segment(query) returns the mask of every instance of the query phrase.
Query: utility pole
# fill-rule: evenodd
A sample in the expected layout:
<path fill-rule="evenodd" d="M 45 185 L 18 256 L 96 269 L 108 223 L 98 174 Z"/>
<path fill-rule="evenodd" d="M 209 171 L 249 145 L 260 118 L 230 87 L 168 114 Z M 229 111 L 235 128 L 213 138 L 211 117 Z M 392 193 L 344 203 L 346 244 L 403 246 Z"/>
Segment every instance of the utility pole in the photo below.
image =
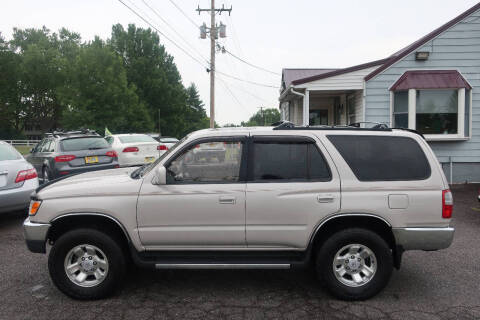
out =
<path fill-rule="evenodd" d="M 211 0 L 211 9 L 200 9 L 200 6 L 196 10 L 200 14 L 204 11 L 209 12 L 211 16 L 210 27 L 208 32 L 205 23 L 200 27 L 200 38 L 205 39 L 207 33 L 210 32 L 210 46 L 211 44 L 210 53 L 210 116 L 210 128 L 215 128 L 215 46 L 215 42 L 219 35 L 219 30 L 222 38 L 226 37 L 226 26 L 221 23 L 219 27 L 216 26 L 215 21 L 215 15 L 217 12 L 221 15 L 222 12 L 227 11 L 230 15 L 232 8 L 226 10 L 222 4 L 222 8 L 215 8 L 215 0 Z"/>

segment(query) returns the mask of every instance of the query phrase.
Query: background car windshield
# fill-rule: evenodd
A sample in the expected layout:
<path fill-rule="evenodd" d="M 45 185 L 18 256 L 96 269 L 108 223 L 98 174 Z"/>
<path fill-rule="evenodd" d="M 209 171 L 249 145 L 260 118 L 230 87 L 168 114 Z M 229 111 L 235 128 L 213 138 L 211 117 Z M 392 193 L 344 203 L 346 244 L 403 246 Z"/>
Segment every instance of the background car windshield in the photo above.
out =
<path fill-rule="evenodd" d="M 127 143 L 146 142 L 157 142 L 156 140 L 149 136 L 145 135 L 131 135 L 127 136 L 120 136 L 119 139 L 122 143 Z"/>
<path fill-rule="evenodd" d="M 0 161 L 12 160 L 16 160 L 21 158 L 20 154 L 13 148 L 11 146 L 4 144 L 0 144 Z"/>
<path fill-rule="evenodd" d="M 174 138 L 162 138 L 161 137 L 160 142 L 167 143 L 174 143 L 178 142 L 178 139 Z"/>
<path fill-rule="evenodd" d="M 110 147 L 106 140 L 102 137 L 84 137 L 80 138 L 76 138 L 66 139 L 61 141 L 62 151 L 70 151 L 91 150 L 108 148 Z"/>

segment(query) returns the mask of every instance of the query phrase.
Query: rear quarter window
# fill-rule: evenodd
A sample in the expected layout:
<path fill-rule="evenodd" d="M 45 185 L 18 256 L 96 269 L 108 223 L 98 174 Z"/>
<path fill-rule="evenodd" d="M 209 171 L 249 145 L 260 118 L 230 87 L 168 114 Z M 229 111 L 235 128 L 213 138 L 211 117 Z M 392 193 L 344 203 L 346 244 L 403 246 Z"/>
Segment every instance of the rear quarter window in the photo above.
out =
<path fill-rule="evenodd" d="M 414 139 L 407 137 L 347 135 L 326 135 L 345 160 L 359 181 L 400 181 L 423 180 L 429 178 L 431 174 L 431 169 L 428 161 L 422 149 Z"/>

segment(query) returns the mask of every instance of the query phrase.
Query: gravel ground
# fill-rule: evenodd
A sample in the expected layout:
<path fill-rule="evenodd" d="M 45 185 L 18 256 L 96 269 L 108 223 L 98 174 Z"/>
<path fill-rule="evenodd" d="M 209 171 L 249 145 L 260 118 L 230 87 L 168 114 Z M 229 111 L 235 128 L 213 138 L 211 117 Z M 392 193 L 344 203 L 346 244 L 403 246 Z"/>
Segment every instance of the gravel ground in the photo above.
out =
<path fill-rule="evenodd" d="M 126 278 L 123 290 L 110 299 L 91 302 L 79 302 L 66 297 L 53 286 L 48 275 L 46 255 L 29 253 L 24 243 L 21 227 L 25 214 L 20 212 L 0 215 L 0 319 L 138 319 L 195 318 L 262 319 L 266 318 L 305 319 L 480 319 L 480 206 L 475 196 L 480 185 L 461 185 L 454 188 L 455 206 L 453 224 L 456 228 L 455 240 L 451 248 L 435 252 L 406 252 L 400 272 L 395 270 L 387 288 L 377 296 L 365 302 L 345 302 L 334 299 L 318 284 L 311 272 L 299 271 L 237 271 L 149 271 L 136 269 Z"/>

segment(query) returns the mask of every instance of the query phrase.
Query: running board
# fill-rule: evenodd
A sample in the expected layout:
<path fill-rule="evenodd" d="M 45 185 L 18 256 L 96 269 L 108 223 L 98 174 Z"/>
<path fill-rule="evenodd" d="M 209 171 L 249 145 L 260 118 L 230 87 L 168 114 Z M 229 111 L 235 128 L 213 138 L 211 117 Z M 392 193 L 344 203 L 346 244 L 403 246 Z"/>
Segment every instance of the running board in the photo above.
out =
<path fill-rule="evenodd" d="M 212 264 L 207 263 L 203 264 L 185 264 L 163 263 L 158 263 L 154 265 L 156 269 L 290 269 L 291 265 L 289 264 L 225 264 L 216 264 L 212 263 Z"/>

